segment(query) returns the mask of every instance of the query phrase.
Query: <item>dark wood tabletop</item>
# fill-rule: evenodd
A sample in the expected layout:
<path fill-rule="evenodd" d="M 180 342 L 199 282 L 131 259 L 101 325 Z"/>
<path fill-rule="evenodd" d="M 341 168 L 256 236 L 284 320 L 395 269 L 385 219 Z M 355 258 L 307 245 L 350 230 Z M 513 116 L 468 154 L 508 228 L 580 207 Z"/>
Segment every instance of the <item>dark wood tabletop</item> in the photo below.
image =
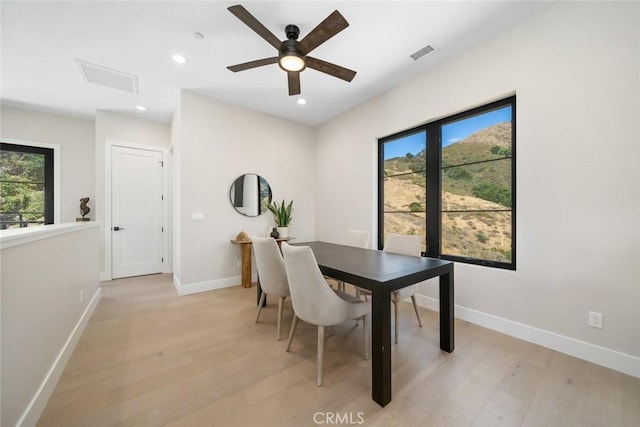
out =
<path fill-rule="evenodd" d="M 323 274 L 333 278 L 357 285 L 363 288 L 373 291 L 375 287 L 383 287 L 387 290 L 391 291 L 435 277 L 447 272 L 452 268 L 452 262 L 433 258 L 415 257 L 324 242 L 313 242 L 301 243 L 297 245 L 311 247 Z"/>

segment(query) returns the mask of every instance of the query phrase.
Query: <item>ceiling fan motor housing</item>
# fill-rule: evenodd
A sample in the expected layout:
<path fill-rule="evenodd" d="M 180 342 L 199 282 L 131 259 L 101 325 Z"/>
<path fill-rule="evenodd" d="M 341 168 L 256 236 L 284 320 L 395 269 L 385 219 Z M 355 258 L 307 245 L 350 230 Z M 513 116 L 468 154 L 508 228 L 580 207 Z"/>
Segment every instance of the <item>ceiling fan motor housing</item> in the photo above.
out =
<path fill-rule="evenodd" d="M 288 39 L 292 39 L 296 41 L 299 36 L 300 31 L 298 26 L 294 25 L 287 25 L 285 28 L 285 32 Z"/>

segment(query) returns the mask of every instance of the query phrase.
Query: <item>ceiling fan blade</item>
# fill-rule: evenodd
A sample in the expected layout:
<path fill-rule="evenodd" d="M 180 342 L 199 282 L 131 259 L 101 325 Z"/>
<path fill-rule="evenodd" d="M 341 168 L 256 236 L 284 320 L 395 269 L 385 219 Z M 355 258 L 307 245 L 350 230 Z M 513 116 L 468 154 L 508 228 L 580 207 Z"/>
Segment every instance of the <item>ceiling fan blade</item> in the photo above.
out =
<path fill-rule="evenodd" d="M 341 79 L 351 83 L 356 74 L 356 72 L 354 71 L 337 65 L 311 57 L 305 57 L 306 66 L 308 67 Z"/>
<path fill-rule="evenodd" d="M 300 74 L 299 70 L 294 72 L 287 72 L 288 76 L 288 82 L 289 94 L 290 96 L 294 95 L 298 95 L 301 93 L 300 86 Z"/>
<path fill-rule="evenodd" d="M 228 6 L 228 10 L 270 44 L 277 49 L 280 47 L 281 41 L 249 12 L 241 5 Z"/>
<path fill-rule="evenodd" d="M 349 25 L 345 18 L 336 10 L 331 14 L 300 41 L 297 47 L 305 54 L 307 54 L 332 37 L 349 26 Z"/>
<path fill-rule="evenodd" d="M 258 67 L 273 64 L 278 62 L 278 57 L 272 57 L 270 58 L 266 58 L 252 61 L 227 67 L 230 71 L 237 72 Z"/>

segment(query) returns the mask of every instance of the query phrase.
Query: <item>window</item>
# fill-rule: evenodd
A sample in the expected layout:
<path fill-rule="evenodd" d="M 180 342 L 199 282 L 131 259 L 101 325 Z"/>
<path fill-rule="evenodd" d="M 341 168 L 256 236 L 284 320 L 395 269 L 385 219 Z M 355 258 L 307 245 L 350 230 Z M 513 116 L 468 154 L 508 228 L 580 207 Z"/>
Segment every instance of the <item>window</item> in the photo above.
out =
<path fill-rule="evenodd" d="M 515 96 L 506 99 L 435 121 L 379 140 L 379 245 L 381 249 L 388 233 L 419 234 L 423 235 L 423 250 L 427 256 L 515 270 Z"/>
<path fill-rule="evenodd" d="M 12 144 L 0 143 L 0 229 L 27 227 L 44 224 L 50 224 L 54 222 L 53 213 L 54 209 L 53 200 L 53 149 Z"/>

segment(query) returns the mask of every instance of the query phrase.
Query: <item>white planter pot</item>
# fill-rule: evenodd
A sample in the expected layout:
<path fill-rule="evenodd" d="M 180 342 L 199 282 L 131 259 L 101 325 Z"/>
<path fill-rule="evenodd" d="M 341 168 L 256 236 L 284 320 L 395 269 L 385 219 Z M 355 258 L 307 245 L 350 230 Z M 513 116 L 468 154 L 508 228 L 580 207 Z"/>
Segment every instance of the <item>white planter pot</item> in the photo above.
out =
<path fill-rule="evenodd" d="M 288 238 L 289 236 L 288 231 L 288 227 L 277 227 L 277 230 L 279 234 L 279 238 Z"/>

